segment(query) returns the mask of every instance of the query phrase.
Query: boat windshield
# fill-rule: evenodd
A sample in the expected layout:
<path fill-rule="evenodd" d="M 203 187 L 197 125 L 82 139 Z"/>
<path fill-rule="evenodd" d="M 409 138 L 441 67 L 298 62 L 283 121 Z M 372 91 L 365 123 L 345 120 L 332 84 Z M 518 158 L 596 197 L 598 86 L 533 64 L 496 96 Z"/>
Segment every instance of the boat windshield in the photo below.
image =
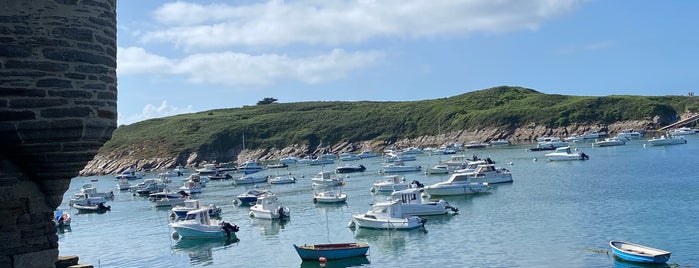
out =
<path fill-rule="evenodd" d="M 188 213 L 186 216 L 185 220 L 196 220 L 197 216 L 197 214 L 195 213 Z"/>

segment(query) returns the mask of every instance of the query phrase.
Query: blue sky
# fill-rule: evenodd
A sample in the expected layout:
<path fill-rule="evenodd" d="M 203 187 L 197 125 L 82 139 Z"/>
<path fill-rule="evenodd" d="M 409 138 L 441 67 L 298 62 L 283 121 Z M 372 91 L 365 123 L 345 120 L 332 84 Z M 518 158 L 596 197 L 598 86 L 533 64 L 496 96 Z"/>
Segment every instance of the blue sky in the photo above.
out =
<path fill-rule="evenodd" d="M 284 103 L 308 101 L 404 101 L 442 98 L 501 85 L 520 86 L 551 94 L 597 96 L 618 95 L 685 95 L 694 89 L 699 79 L 696 72 L 699 61 L 699 21 L 696 17 L 699 1 L 565 0 L 363 0 L 351 1 L 329 0 L 271 1 L 119 1 L 117 7 L 118 41 L 118 124 L 129 124 L 147 119 L 185 113 L 253 105 L 265 97 L 273 97 Z"/>

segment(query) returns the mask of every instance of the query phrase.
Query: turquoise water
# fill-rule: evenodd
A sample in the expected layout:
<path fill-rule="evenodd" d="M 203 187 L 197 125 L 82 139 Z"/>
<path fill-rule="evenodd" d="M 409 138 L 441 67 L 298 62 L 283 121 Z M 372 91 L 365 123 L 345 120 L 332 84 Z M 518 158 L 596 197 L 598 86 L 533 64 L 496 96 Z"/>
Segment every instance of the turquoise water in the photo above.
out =
<path fill-rule="evenodd" d="M 574 145 L 591 157 L 589 161 L 547 162 L 541 152 L 528 152 L 525 145 L 465 151 L 466 155 L 476 154 L 482 158 L 489 157 L 512 171 L 514 182 L 496 186 L 487 194 L 443 198 L 461 210 L 457 215 L 429 217 L 424 230 L 388 231 L 346 228 L 352 214 L 368 211 L 372 202 L 385 200 L 386 195 L 374 195 L 368 190 L 373 182 L 379 179 L 380 158 L 360 160 L 369 170 L 361 174 L 351 174 L 342 190 L 350 197 L 346 205 L 313 205 L 310 177 L 323 169 L 318 166 L 306 166 L 266 172 L 290 172 L 301 179 L 295 184 L 268 186 L 291 211 L 291 218 L 284 222 L 255 219 L 248 217 L 248 208 L 234 205 L 233 198 L 253 186 L 232 186 L 230 181 L 210 182 L 198 198 L 205 204 L 213 203 L 223 208 L 222 219 L 241 226 L 235 241 L 175 240 L 167 226 L 169 209 L 154 208 L 147 199 L 116 190 L 113 176 L 80 177 L 74 179 L 61 207 L 73 215 L 71 229 L 59 230 L 60 255 L 79 255 L 82 262 L 102 267 L 319 267 L 318 261 L 302 262 L 291 244 L 334 243 L 356 241 L 370 243 L 369 257 L 327 262 L 326 267 L 370 266 L 379 267 L 628 267 L 628 263 L 618 261 L 609 253 L 608 240 L 623 240 L 672 251 L 669 263 L 684 266 L 699 266 L 699 170 L 698 166 L 699 138 L 690 136 L 686 145 L 644 148 L 642 139 L 616 147 L 594 148 L 588 143 Z M 109 204 L 113 210 L 102 214 L 81 214 L 68 206 L 68 199 L 81 185 L 96 179 L 92 184 L 100 191 L 115 190 L 116 196 Z M 448 179 L 448 175 L 425 175 L 421 173 L 405 173 L 406 178 L 429 184 Z M 424 155 L 412 162 L 426 168 L 437 163 L 441 157 Z M 176 177 L 171 185 L 178 188 L 182 183 Z M 337 162 L 324 168 L 331 169 L 345 163 Z"/>

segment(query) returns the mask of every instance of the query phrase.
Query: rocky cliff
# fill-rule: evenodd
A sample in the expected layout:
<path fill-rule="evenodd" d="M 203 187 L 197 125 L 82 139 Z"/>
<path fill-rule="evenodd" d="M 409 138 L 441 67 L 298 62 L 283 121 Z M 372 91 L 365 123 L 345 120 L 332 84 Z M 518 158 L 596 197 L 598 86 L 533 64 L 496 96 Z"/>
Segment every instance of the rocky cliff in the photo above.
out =
<path fill-rule="evenodd" d="M 485 142 L 500 139 L 506 139 L 514 143 L 532 143 L 537 137 L 548 136 L 566 137 L 576 133 L 581 134 L 588 131 L 595 130 L 613 135 L 626 129 L 653 129 L 657 122 L 649 120 L 639 120 L 637 121 L 625 121 L 606 126 L 598 125 L 577 125 L 561 128 L 550 128 L 539 125 L 531 125 L 524 127 L 510 129 L 494 128 L 456 131 L 435 136 L 423 136 L 415 138 L 401 140 L 391 143 L 376 140 L 353 143 L 340 143 L 316 148 L 310 155 L 319 155 L 323 153 L 358 152 L 365 150 L 379 152 L 389 146 L 402 147 L 437 147 L 444 144 L 453 143 L 461 143 L 465 144 L 471 141 Z M 183 152 L 178 155 L 146 159 L 139 159 L 135 157 L 128 151 L 115 151 L 97 155 L 81 172 L 82 176 L 105 174 L 115 174 L 129 167 L 144 171 L 164 170 L 171 169 L 179 165 L 190 167 L 196 167 L 209 160 L 199 155 L 208 153 Z M 231 162 L 241 162 L 252 159 L 264 161 L 277 159 L 291 155 L 296 156 L 308 156 L 309 149 L 307 145 L 290 145 L 283 148 L 268 148 L 248 149 L 237 153 Z M 138 148 L 131 148 L 128 150 L 138 150 Z"/>

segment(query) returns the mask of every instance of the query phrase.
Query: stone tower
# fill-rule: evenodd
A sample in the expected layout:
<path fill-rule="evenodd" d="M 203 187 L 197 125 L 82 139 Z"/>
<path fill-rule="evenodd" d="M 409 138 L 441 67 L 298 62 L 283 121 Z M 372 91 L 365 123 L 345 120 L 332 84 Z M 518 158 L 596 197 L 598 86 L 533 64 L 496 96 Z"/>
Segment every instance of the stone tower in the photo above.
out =
<path fill-rule="evenodd" d="M 53 210 L 59 206 L 72 178 L 91 160 L 116 127 L 116 104 L 117 96 L 116 63 L 116 0 L 1 0 L 0 9 L 0 267 L 53 267 L 58 255 L 58 244 L 55 226 L 52 220 Z"/>

